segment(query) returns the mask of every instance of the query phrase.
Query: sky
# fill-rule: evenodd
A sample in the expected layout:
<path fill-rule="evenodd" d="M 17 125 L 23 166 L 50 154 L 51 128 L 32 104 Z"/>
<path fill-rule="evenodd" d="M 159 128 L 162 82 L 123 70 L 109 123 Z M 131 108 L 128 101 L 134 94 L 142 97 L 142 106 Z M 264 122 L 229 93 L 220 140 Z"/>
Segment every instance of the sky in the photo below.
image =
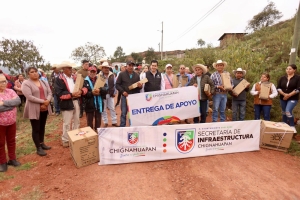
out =
<path fill-rule="evenodd" d="M 7 1 L 1 0 L 0 23 L 0 38 L 32 40 L 46 61 L 52 64 L 56 64 L 66 60 L 73 61 L 70 57 L 72 50 L 89 42 L 103 46 L 107 56 L 112 56 L 119 45 L 126 54 L 145 51 L 150 47 L 158 51 L 161 40 L 162 21 L 163 23 L 163 51 L 183 50 L 197 47 L 197 40 L 201 38 L 206 42 L 218 46 L 218 40 L 223 33 L 244 32 L 248 22 L 268 4 L 269 0 L 227 0 L 223 1 L 217 0 L 186 0 L 182 1 L 176 0 L 153 0 L 149 1 L 135 0 L 86 0 L 82 1 L 76 0 L 71 1 L 67 0 L 11 0 Z M 299 4 L 299 0 L 273 0 L 277 8 L 283 15 L 280 21 L 292 18 L 295 14 Z M 219 2 L 224 2 L 196 26 L 186 34 L 182 36 L 190 28 Z"/>

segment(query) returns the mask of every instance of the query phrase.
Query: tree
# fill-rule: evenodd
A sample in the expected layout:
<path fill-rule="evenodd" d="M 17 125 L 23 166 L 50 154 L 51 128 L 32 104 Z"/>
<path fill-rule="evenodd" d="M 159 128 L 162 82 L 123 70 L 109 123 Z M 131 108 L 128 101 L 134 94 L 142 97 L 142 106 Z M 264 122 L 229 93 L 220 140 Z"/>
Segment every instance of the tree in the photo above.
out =
<path fill-rule="evenodd" d="M 125 55 L 124 51 L 123 53 L 123 48 L 120 46 L 119 45 L 116 49 L 116 51 L 114 53 L 114 58 L 116 59 L 120 59 L 124 57 Z"/>
<path fill-rule="evenodd" d="M 20 40 L 12 40 L 3 38 L 0 42 L 0 65 L 6 67 L 8 67 L 9 71 L 15 71 L 18 73 L 24 73 L 25 71 L 25 66 L 27 65 L 31 65 L 36 67 L 41 68 L 44 70 L 49 70 L 50 66 L 51 65 L 45 65 L 44 63 L 44 59 L 40 54 L 38 48 L 34 45 L 32 41 Z"/>
<path fill-rule="evenodd" d="M 206 43 L 204 40 L 200 39 L 198 39 L 197 44 L 197 45 L 201 47 L 205 45 Z"/>
<path fill-rule="evenodd" d="M 78 62 L 80 62 L 85 59 L 90 61 L 95 64 L 99 64 L 99 60 L 103 57 L 106 56 L 105 51 L 103 47 L 97 44 L 94 44 L 90 42 L 88 42 L 83 46 L 78 47 L 72 51 L 71 56 L 72 59 Z"/>
<path fill-rule="evenodd" d="M 246 30 L 251 30 L 256 31 L 264 27 L 267 27 L 272 25 L 278 20 L 282 17 L 282 13 L 276 9 L 274 2 L 270 2 L 262 11 L 253 17 L 253 19 L 248 22 L 248 27 L 247 25 Z"/>
<path fill-rule="evenodd" d="M 157 58 L 156 57 L 154 49 L 151 47 L 150 46 L 146 52 L 145 56 L 146 58 L 146 62 L 149 63 L 153 60 Z"/>
<path fill-rule="evenodd" d="M 142 61 L 142 56 L 141 58 L 140 54 L 133 52 L 132 51 L 131 56 L 134 60 L 136 62 Z"/>

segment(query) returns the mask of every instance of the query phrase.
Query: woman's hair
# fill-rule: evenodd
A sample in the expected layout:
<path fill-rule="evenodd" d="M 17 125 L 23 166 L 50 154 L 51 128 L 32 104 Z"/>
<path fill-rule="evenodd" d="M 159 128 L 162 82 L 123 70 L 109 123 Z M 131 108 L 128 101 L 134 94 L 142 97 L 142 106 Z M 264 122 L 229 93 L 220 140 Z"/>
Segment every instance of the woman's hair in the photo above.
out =
<path fill-rule="evenodd" d="M 19 77 L 19 76 L 23 76 L 23 74 L 18 74 L 16 77 L 17 80 Z"/>
<path fill-rule="evenodd" d="M 289 66 L 295 70 L 297 70 L 297 66 L 294 64 L 289 64 L 291 65 L 287 65 Z"/>
<path fill-rule="evenodd" d="M 30 70 L 33 69 L 36 71 L 38 71 L 36 67 L 31 66 L 26 69 L 26 74 L 29 74 Z"/>
<path fill-rule="evenodd" d="M 262 73 L 262 75 L 266 76 L 270 82 L 270 75 L 269 74 L 265 72 L 266 73 Z"/>

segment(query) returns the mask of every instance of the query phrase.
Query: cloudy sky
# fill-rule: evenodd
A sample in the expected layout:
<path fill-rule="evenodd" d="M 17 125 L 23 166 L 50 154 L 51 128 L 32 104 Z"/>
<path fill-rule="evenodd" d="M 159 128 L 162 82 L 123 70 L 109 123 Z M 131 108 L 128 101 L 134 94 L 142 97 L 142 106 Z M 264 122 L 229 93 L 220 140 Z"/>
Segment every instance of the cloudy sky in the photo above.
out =
<path fill-rule="evenodd" d="M 218 39 L 224 32 L 244 32 L 247 23 L 254 15 L 258 13 L 268 4 L 269 0 L 227 0 L 223 1 L 217 0 L 175 0 L 171 1 L 163 0 L 153 0 L 149 1 L 133 0 L 80 0 L 50 0 L 10 0 L 1 2 L 0 21 L 0 38 L 19 39 L 32 40 L 46 60 L 53 64 L 58 63 L 64 60 L 71 60 L 70 56 L 73 49 L 88 42 L 96 43 L 104 47 L 107 56 L 113 55 L 117 46 L 121 46 L 126 53 L 146 51 L 149 47 L 153 47 L 158 52 L 158 44 L 161 40 L 161 24 L 162 20 L 164 24 L 164 45 L 163 50 L 182 50 L 197 47 L 197 40 L 200 38 L 208 43 L 212 43 L 215 47 L 219 44 Z M 293 17 L 299 4 L 299 0 L 273 0 L 278 10 L 282 12 L 283 16 L 282 20 L 289 19 Z M 203 16 L 220 2 L 224 2 L 197 25 L 197 22 L 204 18 Z M 188 31 L 194 25 L 195 27 Z"/>

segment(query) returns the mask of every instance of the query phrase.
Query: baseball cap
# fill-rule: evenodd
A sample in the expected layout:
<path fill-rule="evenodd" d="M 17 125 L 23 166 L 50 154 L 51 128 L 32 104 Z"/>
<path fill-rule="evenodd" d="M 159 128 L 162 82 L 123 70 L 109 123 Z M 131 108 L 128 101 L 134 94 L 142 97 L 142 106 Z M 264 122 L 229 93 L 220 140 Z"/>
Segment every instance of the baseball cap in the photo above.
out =
<path fill-rule="evenodd" d="M 172 65 L 171 64 L 167 64 L 165 67 L 166 70 L 169 66 L 170 67 L 172 68 Z"/>
<path fill-rule="evenodd" d="M 96 67 L 92 66 L 88 68 L 88 71 L 97 71 Z"/>
<path fill-rule="evenodd" d="M 135 66 L 135 63 L 133 61 L 129 61 L 128 60 L 127 65 L 131 65 Z"/>

